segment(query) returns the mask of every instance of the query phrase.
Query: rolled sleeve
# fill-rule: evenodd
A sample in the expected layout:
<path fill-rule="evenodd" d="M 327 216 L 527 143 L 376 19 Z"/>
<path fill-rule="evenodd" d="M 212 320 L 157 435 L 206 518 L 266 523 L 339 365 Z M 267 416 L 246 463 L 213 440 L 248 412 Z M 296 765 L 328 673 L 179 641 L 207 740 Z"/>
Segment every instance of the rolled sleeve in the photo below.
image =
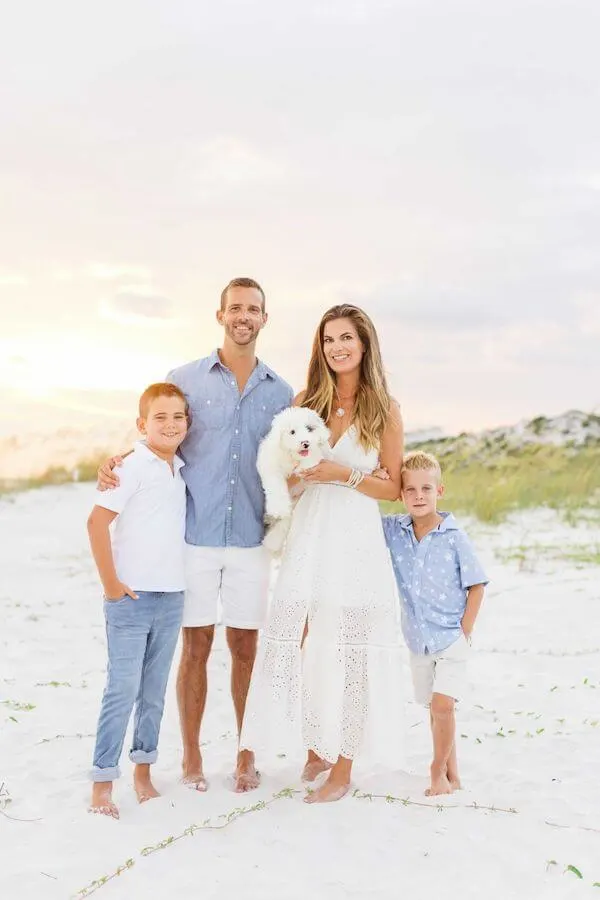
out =
<path fill-rule="evenodd" d="M 485 572 L 478 559 L 473 546 L 466 534 L 459 532 L 456 544 L 456 549 L 460 576 L 461 586 L 464 590 L 479 584 L 487 585 L 489 581 Z"/>

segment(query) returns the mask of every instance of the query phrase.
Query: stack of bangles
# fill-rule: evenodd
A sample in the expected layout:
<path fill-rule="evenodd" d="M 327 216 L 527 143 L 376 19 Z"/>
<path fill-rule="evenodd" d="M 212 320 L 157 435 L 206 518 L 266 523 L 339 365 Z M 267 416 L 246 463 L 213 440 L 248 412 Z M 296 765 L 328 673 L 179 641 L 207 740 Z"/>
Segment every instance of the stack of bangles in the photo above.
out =
<path fill-rule="evenodd" d="M 364 479 L 364 473 L 357 469 L 353 468 L 349 477 L 345 485 L 351 488 L 356 489 L 361 483 Z"/>

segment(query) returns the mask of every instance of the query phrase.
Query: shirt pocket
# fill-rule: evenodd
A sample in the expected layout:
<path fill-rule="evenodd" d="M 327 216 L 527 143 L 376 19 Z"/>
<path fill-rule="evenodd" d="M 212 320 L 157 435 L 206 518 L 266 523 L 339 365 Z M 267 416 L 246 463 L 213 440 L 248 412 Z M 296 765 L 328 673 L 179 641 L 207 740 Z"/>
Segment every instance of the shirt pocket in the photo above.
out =
<path fill-rule="evenodd" d="M 227 421 L 227 409 L 223 404 L 211 399 L 201 400 L 191 404 L 192 428 L 200 433 L 222 429 L 225 425 Z"/>

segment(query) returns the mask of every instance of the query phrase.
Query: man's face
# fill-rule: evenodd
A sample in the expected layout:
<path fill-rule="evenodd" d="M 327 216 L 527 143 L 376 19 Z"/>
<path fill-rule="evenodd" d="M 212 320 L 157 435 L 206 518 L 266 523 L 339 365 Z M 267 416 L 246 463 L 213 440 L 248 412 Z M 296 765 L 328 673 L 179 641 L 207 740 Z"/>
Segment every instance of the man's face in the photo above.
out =
<path fill-rule="evenodd" d="M 267 315 L 263 310 L 263 300 L 260 292 L 257 288 L 241 287 L 233 287 L 228 290 L 224 309 L 217 312 L 217 319 L 224 329 L 227 337 L 237 345 L 244 346 L 256 341 L 259 332 L 267 322 Z"/>
<path fill-rule="evenodd" d="M 415 519 L 424 517 L 436 512 L 437 506 L 437 499 L 443 495 L 443 485 L 439 484 L 437 473 L 433 470 L 419 470 L 415 471 L 403 471 L 402 476 L 402 486 L 401 497 L 408 513 Z"/>

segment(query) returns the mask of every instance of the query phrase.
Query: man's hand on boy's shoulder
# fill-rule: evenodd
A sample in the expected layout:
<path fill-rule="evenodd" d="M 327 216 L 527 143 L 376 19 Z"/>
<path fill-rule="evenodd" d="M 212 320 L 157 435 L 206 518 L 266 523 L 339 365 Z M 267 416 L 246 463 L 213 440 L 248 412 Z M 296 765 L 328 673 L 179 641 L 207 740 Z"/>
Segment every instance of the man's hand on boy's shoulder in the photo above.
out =
<path fill-rule="evenodd" d="M 97 477 L 97 490 L 103 491 L 115 488 L 119 486 L 120 482 L 118 475 L 113 470 L 122 465 L 124 458 L 130 453 L 125 453 L 127 454 L 114 456 L 104 461 L 98 470 Z"/>

